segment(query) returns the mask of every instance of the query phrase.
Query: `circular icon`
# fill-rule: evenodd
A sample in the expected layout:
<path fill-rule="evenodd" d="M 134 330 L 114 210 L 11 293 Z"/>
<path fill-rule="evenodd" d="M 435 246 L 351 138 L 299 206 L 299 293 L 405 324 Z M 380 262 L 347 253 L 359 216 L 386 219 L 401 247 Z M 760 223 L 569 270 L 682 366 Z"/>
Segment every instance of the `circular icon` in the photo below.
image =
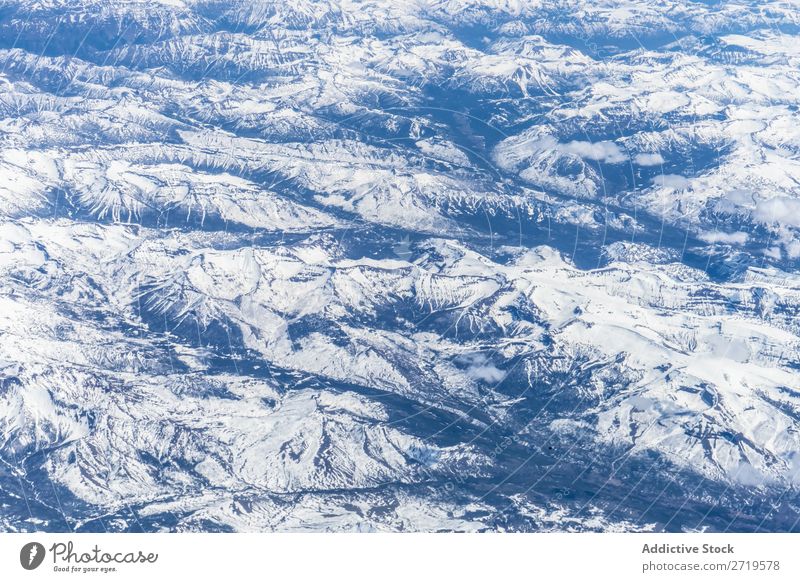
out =
<path fill-rule="evenodd" d="M 30 542 L 23 546 L 20 552 L 20 562 L 23 568 L 27 570 L 33 570 L 40 566 L 45 557 L 45 549 L 43 545 L 37 542 Z"/>

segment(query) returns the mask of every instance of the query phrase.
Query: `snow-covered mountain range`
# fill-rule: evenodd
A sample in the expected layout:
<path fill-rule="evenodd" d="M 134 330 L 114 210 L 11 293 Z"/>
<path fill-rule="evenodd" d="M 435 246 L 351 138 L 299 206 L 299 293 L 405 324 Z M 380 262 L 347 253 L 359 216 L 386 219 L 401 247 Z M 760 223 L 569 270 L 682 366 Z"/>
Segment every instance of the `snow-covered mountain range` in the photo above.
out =
<path fill-rule="evenodd" d="M 0 0 L 0 530 L 7 531 L 641 531 L 793 531 L 800 528 L 800 9 L 797 1 L 441 0 Z"/>

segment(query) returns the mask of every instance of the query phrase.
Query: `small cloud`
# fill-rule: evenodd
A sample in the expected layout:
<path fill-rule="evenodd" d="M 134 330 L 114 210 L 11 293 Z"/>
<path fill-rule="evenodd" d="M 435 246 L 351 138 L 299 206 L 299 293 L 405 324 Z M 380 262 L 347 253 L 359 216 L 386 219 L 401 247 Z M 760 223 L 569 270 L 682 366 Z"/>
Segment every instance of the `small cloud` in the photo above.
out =
<path fill-rule="evenodd" d="M 544 135 L 534 139 L 528 140 L 516 145 L 507 144 L 499 148 L 495 155 L 502 167 L 508 167 L 527 157 L 537 155 L 541 152 L 548 152 L 553 151 L 576 156 L 586 159 L 613 164 L 622 163 L 628 159 L 627 153 L 615 143 L 607 140 L 598 142 L 582 141 L 573 141 L 561 144 L 554 135 Z"/>
<path fill-rule="evenodd" d="M 731 472 L 731 477 L 740 484 L 747 486 L 761 486 L 767 484 L 770 479 L 746 461 L 740 461 L 739 465 Z"/>
<path fill-rule="evenodd" d="M 592 142 L 586 141 L 573 141 L 565 144 L 560 144 L 556 147 L 561 151 L 573 154 L 588 159 L 613 164 L 624 162 L 628 158 L 624 151 L 617 145 L 613 142 L 609 141 Z"/>
<path fill-rule="evenodd" d="M 499 383 L 505 376 L 505 372 L 490 364 L 488 365 L 472 366 L 467 369 L 467 374 L 474 379 L 480 380 L 489 383 Z"/>
<path fill-rule="evenodd" d="M 709 243 L 736 244 L 744 244 L 748 241 L 749 235 L 744 232 L 739 232 L 727 233 L 716 231 L 711 231 L 707 232 L 699 233 L 699 238 L 704 241 Z"/>
<path fill-rule="evenodd" d="M 793 260 L 800 257 L 800 241 L 794 240 L 793 241 L 786 243 L 784 247 L 788 257 Z"/>
<path fill-rule="evenodd" d="M 793 452 L 788 460 L 788 478 L 791 483 L 796 485 L 800 485 L 800 453 Z"/>
<path fill-rule="evenodd" d="M 497 384 L 505 378 L 506 373 L 495 366 L 493 364 L 485 354 L 478 353 L 470 355 L 459 357 L 457 361 L 468 364 L 465 372 L 470 378 L 492 384 Z"/>
<path fill-rule="evenodd" d="M 665 160 L 663 158 L 660 153 L 639 153 L 634 157 L 634 161 L 636 165 L 643 166 L 655 166 L 663 164 Z"/>
<path fill-rule="evenodd" d="M 668 174 L 657 176 L 653 179 L 653 184 L 657 186 L 674 189 L 682 189 L 687 188 L 689 184 L 689 180 L 683 176 L 672 174 Z"/>
<path fill-rule="evenodd" d="M 754 218 L 764 223 L 772 224 L 776 223 L 788 226 L 800 227 L 800 199 L 784 197 L 775 197 L 770 199 L 758 202 L 753 213 Z"/>

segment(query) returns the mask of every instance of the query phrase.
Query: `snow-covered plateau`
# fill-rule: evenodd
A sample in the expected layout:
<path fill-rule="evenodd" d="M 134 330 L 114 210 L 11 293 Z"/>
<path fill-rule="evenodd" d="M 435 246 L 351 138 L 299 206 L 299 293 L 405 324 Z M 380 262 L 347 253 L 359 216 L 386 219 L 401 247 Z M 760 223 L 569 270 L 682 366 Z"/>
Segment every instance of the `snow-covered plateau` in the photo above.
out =
<path fill-rule="evenodd" d="M 800 514 L 800 4 L 795 0 L 116 0 L 0 0 L 0 531 L 799 531 Z"/>

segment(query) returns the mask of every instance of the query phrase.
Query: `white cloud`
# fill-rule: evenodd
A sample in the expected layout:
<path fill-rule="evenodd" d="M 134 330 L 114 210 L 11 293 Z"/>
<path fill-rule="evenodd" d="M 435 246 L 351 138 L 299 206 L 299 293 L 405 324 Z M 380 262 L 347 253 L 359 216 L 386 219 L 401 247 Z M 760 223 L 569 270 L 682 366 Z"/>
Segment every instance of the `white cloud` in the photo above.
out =
<path fill-rule="evenodd" d="M 469 366 L 465 371 L 468 376 L 476 380 L 479 380 L 491 384 L 496 384 L 505 378 L 506 373 L 495 366 L 492 363 L 484 354 L 473 354 L 459 359 L 463 362 L 468 362 Z"/>
<path fill-rule="evenodd" d="M 647 96 L 647 106 L 651 111 L 662 114 L 670 112 L 687 105 L 691 101 L 686 96 L 674 91 L 657 91 Z"/>
<path fill-rule="evenodd" d="M 788 476 L 791 482 L 795 484 L 800 484 L 800 453 L 793 452 L 789 459 Z"/>
<path fill-rule="evenodd" d="M 781 197 L 777 197 L 766 200 L 759 201 L 753 213 L 755 219 L 765 223 L 776 223 L 788 226 L 800 227 L 800 199 Z"/>
<path fill-rule="evenodd" d="M 642 166 L 655 166 L 663 164 L 664 160 L 660 153 L 640 153 L 635 156 L 634 161 L 637 165 Z"/>
<path fill-rule="evenodd" d="M 759 486 L 764 485 L 770 482 L 770 478 L 754 467 L 749 463 L 745 461 L 740 461 L 739 465 L 731 473 L 731 477 L 740 484 L 747 486 Z"/>
<path fill-rule="evenodd" d="M 683 176 L 672 174 L 656 176 L 653 180 L 654 185 L 667 188 L 678 189 L 683 189 L 689 186 L 689 180 Z"/>
<path fill-rule="evenodd" d="M 592 142 L 586 141 L 572 141 L 564 144 L 558 144 L 557 148 L 561 151 L 579 156 L 583 158 L 614 164 L 626 161 L 628 157 L 624 151 L 617 145 L 613 142 L 609 141 Z"/>
<path fill-rule="evenodd" d="M 467 371 L 467 374 L 471 377 L 475 379 L 481 380 L 487 383 L 499 383 L 505 376 L 505 372 L 490 364 L 489 365 L 475 366 L 470 367 Z"/>
<path fill-rule="evenodd" d="M 494 155 L 498 165 L 504 168 L 510 168 L 519 165 L 521 161 L 544 152 L 556 151 L 565 154 L 574 155 L 586 159 L 613 164 L 624 162 L 628 159 L 627 153 L 615 143 L 609 140 L 596 142 L 574 140 L 566 143 L 560 143 L 553 135 L 544 135 L 533 139 L 516 142 L 512 140 L 507 140 L 496 148 Z"/>
<path fill-rule="evenodd" d="M 790 259 L 796 259 L 800 257 L 800 241 L 794 240 L 784 245 L 787 254 Z"/>
<path fill-rule="evenodd" d="M 712 243 L 735 244 L 743 244 L 747 242 L 749 238 L 748 234 L 744 232 L 739 232 L 727 233 L 716 231 L 710 231 L 698 234 L 700 239 L 706 242 Z"/>

